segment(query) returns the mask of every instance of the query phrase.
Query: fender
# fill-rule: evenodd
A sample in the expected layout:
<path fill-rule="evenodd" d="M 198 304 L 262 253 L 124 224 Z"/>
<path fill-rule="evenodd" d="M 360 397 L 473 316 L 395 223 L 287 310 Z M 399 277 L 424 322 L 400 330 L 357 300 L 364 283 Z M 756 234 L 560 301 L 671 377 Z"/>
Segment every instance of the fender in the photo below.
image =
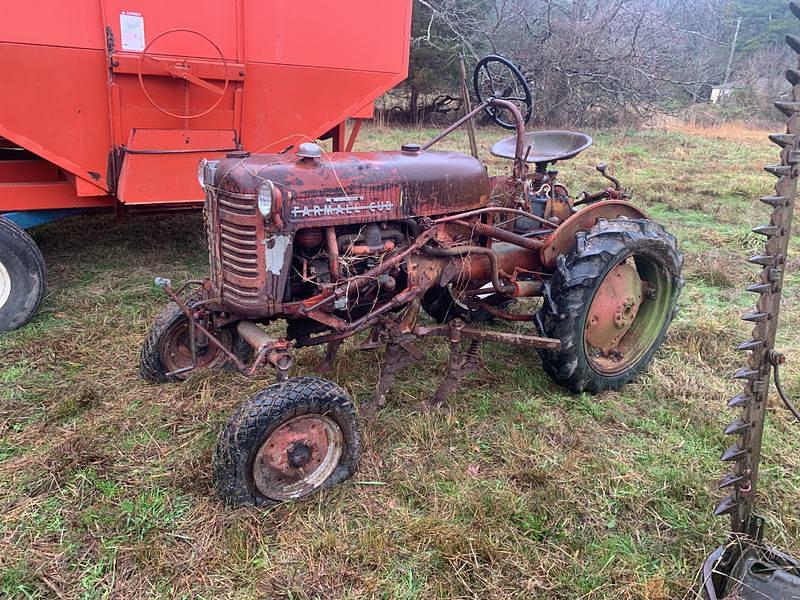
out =
<path fill-rule="evenodd" d="M 618 200 L 607 200 L 598 202 L 578 211 L 562 223 L 546 241 L 540 252 L 540 258 L 543 265 L 551 268 L 555 266 L 557 255 L 570 253 L 575 247 L 576 241 L 575 236 L 578 231 L 587 230 L 594 226 L 598 219 L 613 219 L 621 217 L 632 219 L 651 219 L 646 213 L 629 202 Z"/>

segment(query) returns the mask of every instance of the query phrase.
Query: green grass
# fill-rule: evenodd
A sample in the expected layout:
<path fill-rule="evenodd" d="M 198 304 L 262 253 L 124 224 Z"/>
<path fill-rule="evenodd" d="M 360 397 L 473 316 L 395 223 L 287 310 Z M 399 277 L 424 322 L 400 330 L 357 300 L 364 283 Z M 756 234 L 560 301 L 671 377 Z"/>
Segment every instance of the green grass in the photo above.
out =
<path fill-rule="evenodd" d="M 732 348 L 749 333 L 738 317 L 754 298 L 741 290 L 756 274 L 745 260 L 761 243 L 748 229 L 766 220 L 768 211 L 756 198 L 770 192 L 771 179 L 759 170 L 778 154 L 764 138 L 725 139 L 665 131 L 594 132 L 595 147 L 558 168 L 573 193 L 605 186 L 592 166 L 603 159 L 634 193 L 636 202 L 678 236 L 686 261 L 681 310 L 661 351 L 645 375 L 618 392 L 571 396 L 548 381 L 534 352 L 494 345 L 482 347 L 488 370 L 461 386 L 444 415 L 417 414 L 412 407 L 433 391 L 444 368 L 447 352 L 441 340 L 422 343 L 430 361 L 402 372 L 385 410 L 365 430 L 366 449 L 359 473 L 350 482 L 307 500 L 260 511 L 224 508 L 211 486 L 210 465 L 216 433 L 237 404 L 270 382 L 215 372 L 180 385 L 150 386 L 138 379 L 138 353 L 145 331 L 165 300 L 151 281 L 155 274 L 178 281 L 206 274 L 206 254 L 201 215 L 115 220 L 109 216 L 78 217 L 34 230 L 49 265 L 49 292 L 38 316 L 28 327 L 0 338 L 0 596 L 8 598 L 471 598 L 692 598 L 696 574 L 706 554 L 725 539 L 726 521 L 712 516 L 725 441 L 720 430 L 732 416 L 724 402 L 737 391 L 729 375 L 743 360 Z M 770 540 L 800 555 L 800 519 L 795 506 L 800 489 L 800 439 L 786 412 L 773 404 L 767 429 L 760 501 Z M 800 395 L 798 367 L 800 303 L 799 246 L 793 244 L 779 345 L 791 358 L 783 377 L 791 394 Z M 344 346 L 332 375 L 358 402 L 369 398 L 377 379 L 380 356 Z M 399 148 L 401 142 L 427 140 L 435 131 L 364 128 L 361 149 Z M 509 166 L 487 152 L 501 130 L 479 130 L 479 144 L 493 174 Z M 296 373 L 312 373 L 320 351 L 300 351 Z M 463 133 L 443 141 L 443 148 L 466 149 Z"/>

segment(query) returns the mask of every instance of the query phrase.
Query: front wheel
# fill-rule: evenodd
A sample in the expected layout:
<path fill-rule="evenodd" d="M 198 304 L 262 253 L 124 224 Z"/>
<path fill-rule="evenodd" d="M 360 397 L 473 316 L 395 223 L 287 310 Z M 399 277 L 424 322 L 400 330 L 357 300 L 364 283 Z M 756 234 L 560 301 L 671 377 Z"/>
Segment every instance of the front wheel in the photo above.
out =
<path fill-rule="evenodd" d="M 216 487 L 225 502 L 232 505 L 268 506 L 279 502 L 301 498 L 344 481 L 355 472 L 361 452 L 361 437 L 355 410 L 345 391 L 329 381 L 310 377 L 298 377 L 269 386 L 246 401 L 230 418 L 220 434 L 214 455 L 213 476 Z"/>
<path fill-rule="evenodd" d="M 676 310 L 677 299 L 683 284 L 681 273 L 683 257 L 677 248 L 676 240 L 660 224 L 647 220 L 600 220 L 590 231 L 577 233 L 577 248 L 568 255 L 559 257 L 553 278 L 545 285 L 543 306 L 535 315 L 541 334 L 561 340 L 561 350 L 539 350 L 545 370 L 559 384 L 574 392 L 614 390 L 635 378 L 650 362 L 663 341 Z"/>
<path fill-rule="evenodd" d="M 195 355 L 192 355 L 191 333 L 189 320 L 177 304 L 171 303 L 163 309 L 146 335 L 140 355 L 140 373 L 143 378 L 152 383 L 165 383 L 185 380 L 195 371 L 218 368 L 225 366 L 229 359 L 217 346 L 197 333 Z M 214 332 L 219 341 L 242 361 L 246 363 L 251 353 L 250 346 L 237 335 L 234 325 Z"/>
<path fill-rule="evenodd" d="M 6 218 L 0 217 L 0 331 L 12 331 L 26 324 L 35 314 L 44 296 L 46 283 L 46 272 L 45 263 L 39 248 L 27 232 Z"/>

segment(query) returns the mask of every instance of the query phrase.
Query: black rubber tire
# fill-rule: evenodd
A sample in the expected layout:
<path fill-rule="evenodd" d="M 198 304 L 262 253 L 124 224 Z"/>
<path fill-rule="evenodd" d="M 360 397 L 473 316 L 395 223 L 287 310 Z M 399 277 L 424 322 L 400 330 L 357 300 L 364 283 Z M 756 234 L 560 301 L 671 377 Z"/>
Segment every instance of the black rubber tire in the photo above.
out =
<path fill-rule="evenodd" d="M 222 499 L 229 505 L 269 506 L 280 502 L 263 496 L 255 486 L 252 473 L 252 464 L 260 446 L 275 429 L 292 418 L 307 414 L 322 414 L 334 420 L 341 430 L 343 441 L 342 454 L 336 467 L 327 479 L 305 497 L 343 482 L 356 472 L 362 449 L 361 435 L 355 408 L 344 390 L 330 381 L 311 377 L 297 377 L 270 386 L 257 393 L 244 403 L 232 414 L 219 435 L 213 459 L 213 481 Z"/>
<path fill-rule="evenodd" d="M 11 331 L 26 325 L 37 311 L 46 292 L 46 268 L 44 259 L 37 245 L 27 232 L 9 220 L 0 216 L 0 266 L 5 272 L 0 276 L 5 277 L 6 272 L 11 283 L 7 298 L 0 307 L 0 331 Z"/>
<path fill-rule="evenodd" d="M 173 328 L 186 322 L 187 318 L 176 303 L 170 302 L 159 314 L 145 337 L 140 356 L 140 375 L 146 380 L 152 383 L 163 383 L 183 381 L 189 377 L 190 373 L 182 375 L 168 375 L 169 371 L 163 362 L 161 343 L 164 336 L 168 335 Z M 252 348 L 237 335 L 232 325 L 230 331 L 232 343 L 232 350 L 239 359 L 247 364 L 252 354 Z M 235 367 L 222 354 L 219 359 L 206 368 L 223 368 L 227 369 Z"/>
<path fill-rule="evenodd" d="M 668 328 L 677 310 L 677 300 L 684 282 L 681 273 L 684 255 L 678 250 L 676 239 L 659 224 L 648 220 L 601 220 L 588 232 L 580 232 L 576 235 L 577 247 L 571 254 L 558 256 L 556 270 L 551 280 L 545 283 L 543 305 L 536 314 L 536 321 L 542 335 L 559 339 L 562 343 L 559 351 L 539 350 L 544 369 L 556 383 L 576 393 L 583 392 L 597 393 L 607 390 L 615 390 L 632 380 L 648 365 L 665 338 Z M 631 254 L 643 255 L 654 261 L 666 272 L 672 283 L 667 315 L 653 344 L 630 368 L 616 375 L 604 375 L 593 369 L 587 359 L 584 343 L 584 333 L 588 312 L 596 291 L 605 277 L 614 267 Z"/>

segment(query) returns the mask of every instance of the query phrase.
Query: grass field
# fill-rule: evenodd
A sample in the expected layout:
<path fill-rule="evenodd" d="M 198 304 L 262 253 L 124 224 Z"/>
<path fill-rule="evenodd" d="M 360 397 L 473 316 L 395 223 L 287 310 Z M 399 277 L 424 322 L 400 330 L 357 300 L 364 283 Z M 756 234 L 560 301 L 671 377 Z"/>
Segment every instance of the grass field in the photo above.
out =
<path fill-rule="evenodd" d="M 732 348 L 750 334 L 738 317 L 755 299 L 742 291 L 757 269 L 744 261 L 762 245 L 749 228 L 766 221 L 768 209 L 756 199 L 771 191 L 772 178 L 761 171 L 778 153 L 762 136 L 649 130 L 640 132 L 595 133 L 595 147 L 560 168 L 572 191 L 605 187 L 592 165 L 603 159 L 634 193 L 636 201 L 677 235 L 686 257 L 682 310 L 647 374 L 617 393 L 571 396 L 549 382 L 534 352 L 489 344 L 482 349 L 489 370 L 465 383 L 444 415 L 419 415 L 411 407 L 433 391 L 447 359 L 442 342 L 425 342 L 429 364 L 402 372 L 387 407 L 365 431 L 366 451 L 356 478 L 312 499 L 267 510 L 226 509 L 211 486 L 210 462 L 217 431 L 237 404 L 270 382 L 217 373 L 207 374 L 180 385 L 151 386 L 138 379 L 138 351 L 149 323 L 166 302 L 151 280 L 157 274 L 177 281 L 206 273 L 206 253 L 200 215 L 118 221 L 109 216 L 78 217 L 35 230 L 49 267 L 49 291 L 40 313 L 28 327 L 0 338 L 0 597 L 7 598 L 615 598 L 694 598 L 695 574 L 707 552 L 724 540 L 728 520 L 712 517 L 725 441 L 720 429 L 732 418 L 724 403 L 738 389 L 729 376 L 743 359 Z M 773 403 L 767 428 L 761 502 L 770 541 L 800 554 L 800 436 L 788 413 Z M 786 287 L 780 346 L 790 358 L 783 377 L 792 396 L 800 397 L 800 244 L 794 243 Z M 345 345 L 332 376 L 359 402 L 369 397 L 376 382 L 380 354 L 361 354 Z M 434 132 L 366 129 L 360 147 L 374 150 L 426 139 Z M 299 353 L 297 374 L 311 374 L 320 353 L 313 348 Z M 502 131 L 481 130 L 482 153 Z M 465 148 L 463 135 L 445 145 Z"/>

